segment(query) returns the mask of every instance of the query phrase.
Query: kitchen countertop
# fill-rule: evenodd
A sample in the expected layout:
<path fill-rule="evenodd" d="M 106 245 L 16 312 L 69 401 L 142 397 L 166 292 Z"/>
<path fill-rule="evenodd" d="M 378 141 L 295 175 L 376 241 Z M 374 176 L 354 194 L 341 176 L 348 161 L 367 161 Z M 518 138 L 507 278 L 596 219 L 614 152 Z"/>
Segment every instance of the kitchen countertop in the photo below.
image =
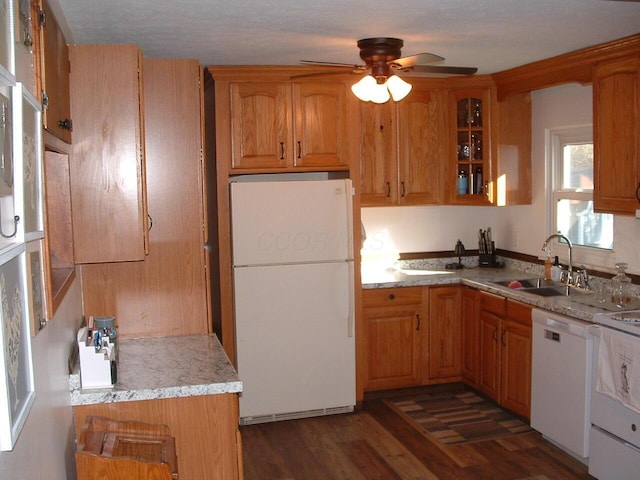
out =
<path fill-rule="evenodd" d="M 592 323 L 604 325 L 636 335 L 640 335 L 640 324 L 626 323 L 601 317 L 599 314 L 612 312 L 583 303 L 589 300 L 590 293 L 576 292 L 569 296 L 552 296 L 546 297 L 495 284 L 497 282 L 542 277 L 540 267 L 535 265 L 527 266 L 525 262 L 516 262 L 515 268 L 510 266 L 506 268 L 484 268 L 474 267 L 455 270 L 410 267 L 405 269 L 368 270 L 363 267 L 362 276 L 363 289 L 457 284 L 461 284 L 518 301 L 535 307 Z"/>
<path fill-rule="evenodd" d="M 71 406 L 156 399 L 172 398 L 242 392 L 243 385 L 215 335 L 195 335 L 190 336 L 134 339 L 122 340 L 118 342 L 118 381 L 113 388 L 81 390 L 79 367 L 70 376 Z"/>

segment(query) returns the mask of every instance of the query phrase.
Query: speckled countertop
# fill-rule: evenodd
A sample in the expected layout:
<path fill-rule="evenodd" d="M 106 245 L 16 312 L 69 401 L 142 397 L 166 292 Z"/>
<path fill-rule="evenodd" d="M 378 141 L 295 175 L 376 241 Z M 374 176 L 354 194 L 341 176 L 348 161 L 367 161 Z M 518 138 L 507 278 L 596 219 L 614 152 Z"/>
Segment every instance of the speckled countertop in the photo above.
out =
<path fill-rule="evenodd" d="M 119 345 L 118 381 L 113 388 L 85 390 L 81 389 L 79 369 L 70 375 L 71 405 L 82 405 L 219 394 L 230 393 L 238 393 L 242 391 L 242 383 L 215 335 L 196 335 L 190 336 L 136 339 L 120 340 Z"/>
<path fill-rule="evenodd" d="M 589 322 L 604 325 L 640 336 L 640 324 L 626 323 L 601 317 L 599 314 L 615 311 L 614 307 L 607 309 L 595 307 L 596 303 L 593 299 L 593 294 L 577 292 L 569 296 L 556 296 L 548 297 L 536 295 L 519 290 L 497 285 L 496 282 L 543 277 L 543 266 L 503 258 L 504 268 L 479 268 L 472 258 L 463 258 L 464 269 L 457 270 L 447 270 L 439 260 L 400 261 L 395 268 L 383 270 L 376 269 L 368 270 L 363 264 L 362 275 L 363 289 L 415 286 L 462 284 L 484 291 L 522 302 L 535 307 Z M 606 283 L 606 280 L 594 277 L 591 284 Z M 640 309 L 640 299 L 636 298 L 633 308 Z M 640 286 L 634 285 L 636 297 L 640 296 Z"/>

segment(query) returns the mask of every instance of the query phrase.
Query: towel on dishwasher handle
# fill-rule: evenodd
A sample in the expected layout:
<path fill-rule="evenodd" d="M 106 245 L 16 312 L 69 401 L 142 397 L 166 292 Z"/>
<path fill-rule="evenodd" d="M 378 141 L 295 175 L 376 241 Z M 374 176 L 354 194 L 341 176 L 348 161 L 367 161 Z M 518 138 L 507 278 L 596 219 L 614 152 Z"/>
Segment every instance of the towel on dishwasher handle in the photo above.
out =
<path fill-rule="evenodd" d="M 609 396 L 617 400 L 627 407 L 640 414 L 640 339 L 605 328 L 600 328 L 601 335 L 598 356 L 596 391 Z"/>

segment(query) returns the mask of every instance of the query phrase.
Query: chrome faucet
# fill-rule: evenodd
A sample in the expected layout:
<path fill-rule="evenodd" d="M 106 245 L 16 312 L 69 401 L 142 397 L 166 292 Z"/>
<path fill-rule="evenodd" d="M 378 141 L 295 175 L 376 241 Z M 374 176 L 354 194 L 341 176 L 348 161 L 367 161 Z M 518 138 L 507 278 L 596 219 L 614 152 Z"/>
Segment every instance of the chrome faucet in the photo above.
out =
<path fill-rule="evenodd" d="M 548 243 L 551 239 L 556 238 L 564 240 L 567 244 L 569 249 L 569 253 L 568 276 L 568 284 L 572 283 L 573 279 L 572 250 L 572 242 L 565 236 L 559 233 L 557 234 L 552 234 L 544 241 L 542 249 L 543 251 L 548 252 Z"/>

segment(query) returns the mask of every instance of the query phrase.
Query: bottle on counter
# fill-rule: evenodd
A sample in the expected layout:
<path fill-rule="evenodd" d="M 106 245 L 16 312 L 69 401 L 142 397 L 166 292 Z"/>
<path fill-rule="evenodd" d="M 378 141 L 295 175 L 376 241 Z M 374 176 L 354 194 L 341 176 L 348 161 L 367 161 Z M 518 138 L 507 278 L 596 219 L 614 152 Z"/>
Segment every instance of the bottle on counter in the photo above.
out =
<path fill-rule="evenodd" d="M 553 265 L 551 267 L 551 280 L 555 281 L 559 281 L 561 280 L 562 272 L 562 268 L 560 265 L 558 256 L 555 256 Z"/>
<path fill-rule="evenodd" d="M 552 256 L 548 255 L 545 261 L 544 266 L 545 268 L 544 273 L 544 280 L 552 280 L 552 272 L 551 274 L 552 268 L 552 262 L 551 257 Z"/>
<path fill-rule="evenodd" d="M 616 263 L 615 266 L 617 270 L 617 274 L 612 279 L 612 296 L 611 301 L 617 306 L 621 308 L 624 307 L 631 302 L 631 279 L 625 274 L 628 264 L 626 263 Z"/>

